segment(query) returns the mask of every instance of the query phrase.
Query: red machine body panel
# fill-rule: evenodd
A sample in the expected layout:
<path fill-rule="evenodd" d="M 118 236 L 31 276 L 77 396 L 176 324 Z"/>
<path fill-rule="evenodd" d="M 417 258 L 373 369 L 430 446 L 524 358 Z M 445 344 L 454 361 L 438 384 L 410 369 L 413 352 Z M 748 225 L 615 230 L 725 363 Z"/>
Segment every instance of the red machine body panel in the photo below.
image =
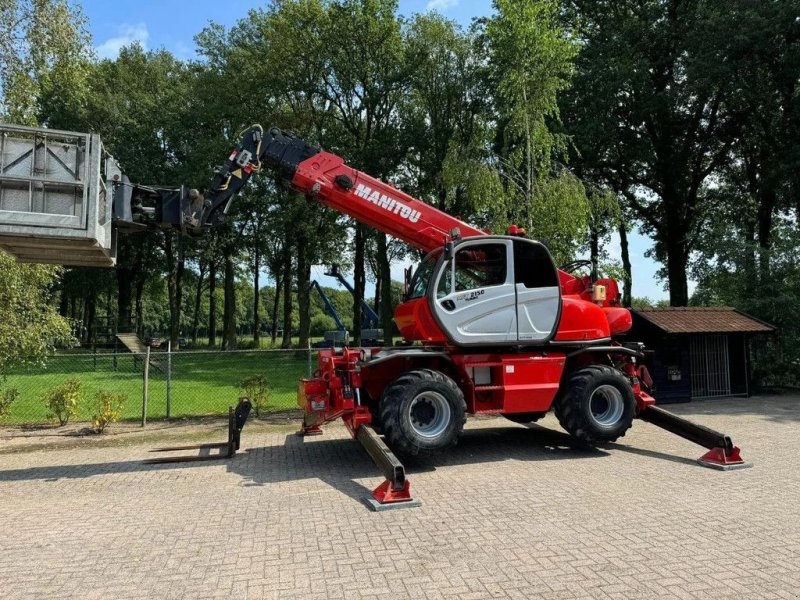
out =
<path fill-rule="evenodd" d="M 563 353 L 530 352 L 519 354 L 458 354 L 451 357 L 462 373 L 468 412 L 475 413 L 507 413 L 548 411 L 558 390 L 566 359 Z"/>
<path fill-rule="evenodd" d="M 562 308 L 561 317 L 555 340 L 561 342 L 584 342 L 590 340 L 596 340 L 610 337 L 610 327 L 603 308 L 574 295 L 562 295 Z"/>
<path fill-rule="evenodd" d="M 291 183 L 292 187 L 305 194 L 309 194 L 322 203 L 361 222 L 387 233 L 414 247 L 429 251 L 441 247 L 450 236 L 452 229 L 458 229 L 461 237 L 485 235 L 484 232 L 402 192 L 392 186 L 345 165 L 341 157 L 323 151 L 299 164 Z M 349 189 L 335 183 L 337 176 L 350 179 Z"/>
<path fill-rule="evenodd" d="M 448 339 L 432 315 L 427 297 L 423 297 L 410 300 L 400 304 L 395 308 L 394 320 L 401 335 L 406 340 L 420 341 L 426 344 L 445 344 Z"/>

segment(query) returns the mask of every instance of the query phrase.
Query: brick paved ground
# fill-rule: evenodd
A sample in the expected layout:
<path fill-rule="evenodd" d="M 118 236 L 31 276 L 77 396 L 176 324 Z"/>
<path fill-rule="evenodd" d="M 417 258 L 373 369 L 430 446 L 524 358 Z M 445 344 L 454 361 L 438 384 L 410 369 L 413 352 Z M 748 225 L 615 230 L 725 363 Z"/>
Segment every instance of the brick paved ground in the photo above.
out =
<path fill-rule="evenodd" d="M 374 514 L 360 500 L 380 481 L 367 455 L 336 426 L 326 436 L 302 441 L 283 427 L 255 427 L 243 437 L 246 450 L 231 462 L 159 466 L 143 466 L 147 443 L 0 454 L 0 598 L 179 598 L 240 597 L 357 598 L 361 597 L 458 598 L 796 598 L 800 589 L 800 440 L 800 397 L 716 401 L 677 406 L 674 411 L 731 433 L 755 468 L 727 473 L 703 469 L 694 463 L 700 448 L 639 421 L 622 443 L 595 450 L 572 448 L 551 415 L 530 430 L 498 419 L 471 421 L 459 447 L 438 460 L 409 466 L 413 488 L 422 508 Z"/>

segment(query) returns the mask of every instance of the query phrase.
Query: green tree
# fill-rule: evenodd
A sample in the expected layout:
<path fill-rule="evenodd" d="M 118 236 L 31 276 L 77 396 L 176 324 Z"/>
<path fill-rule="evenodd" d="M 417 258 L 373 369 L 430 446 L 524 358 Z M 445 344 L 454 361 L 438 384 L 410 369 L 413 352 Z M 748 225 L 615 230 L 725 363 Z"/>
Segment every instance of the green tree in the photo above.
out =
<path fill-rule="evenodd" d="M 44 124 L 67 129 L 76 120 L 72 117 L 85 109 L 92 53 L 91 38 L 86 27 L 86 22 L 80 7 L 64 0 L 0 0 L 0 116 L 14 123 L 28 125 Z"/>
<path fill-rule="evenodd" d="M 585 165 L 604 177 L 612 188 L 623 194 L 631 211 L 655 241 L 655 257 L 665 265 L 672 305 L 680 306 L 688 304 L 687 265 L 696 240 L 706 220 L 705 200 L 709 176 L 728 160 L 730 148 L 730 116 L 724 108 L 735 90 L 715 74 L 721 39 L 733 32 L 717 30 L 717 17 L 728 5 L 701 1 L 626 0 L 612 3 L 602 0 L 572 0 L 566 3 L 571 24 L 578 30 L 581 47 L 575 84 L 566 122 Z"/>
<path fill-rule="evenodd" d="M 4 377 L 9 370 L 17 367 L 41 364 L 57 344 L 66 344 L 72 341 L 68 321 L 58 314 L 54 300 L 52 288 L 53 280 L 61 270 L 48 266 L 19 264 L 5 252 L 0 252 L 0 377 Z"/>
<path fill-rule="evenodd" d="M 584 189 L 579 180 L 560 164 L 567 158 L 567 138 L 559 129 L 560 116 L 558 97 L 570 85 L 577 46 L 560 22 L 558 1 L 550 0 L 495 0 L 496 14 L 485 22 L 484 41 L 489 60 L 488 77 L 495 94 L 493 98 L 498 121 L 496 161 L 505 189 L 503 210 L 508 221 L 523 224 L 534 236 L 547 241 L 557 260 L 567 260 L 585 238 L 589 209 Z"/>

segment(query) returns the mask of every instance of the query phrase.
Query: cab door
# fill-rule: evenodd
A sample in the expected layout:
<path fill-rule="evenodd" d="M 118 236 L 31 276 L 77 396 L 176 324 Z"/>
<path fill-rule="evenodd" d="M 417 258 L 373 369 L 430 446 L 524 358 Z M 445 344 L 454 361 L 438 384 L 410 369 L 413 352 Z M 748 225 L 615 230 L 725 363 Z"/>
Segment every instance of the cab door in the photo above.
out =
<path fill-rule="evenodd" d="M 514 274 L 517 308 L 518 339 L 521 344 L 535 344 L 547 342 L 554 334 L 560 320 L 561 300 L 558 273 L 548 250 L 541 244 L 532 240 L 516 239 L 513 242 L 514 266 Z"/>
<path fill-rule="evenodd" d="M 456 246 L 453 256 L 449 260 L 445 257 L 429 291 L 429 295 L 435 317 L 450 340 L 459 345 L 470 345 L 516 343 L 518 338 L 517 323 L 516 291 L 514 281 L 513 252 L 512 239 L 497 239 L 488 241 L 479 240 L 462 242 Z"/>

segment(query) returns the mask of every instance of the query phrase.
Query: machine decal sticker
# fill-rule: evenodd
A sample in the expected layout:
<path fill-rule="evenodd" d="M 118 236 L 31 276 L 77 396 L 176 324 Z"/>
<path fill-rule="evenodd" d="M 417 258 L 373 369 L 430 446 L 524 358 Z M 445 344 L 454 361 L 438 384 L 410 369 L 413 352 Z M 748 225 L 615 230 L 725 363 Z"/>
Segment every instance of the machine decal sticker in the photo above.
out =
<path fill-rule="evenodd" d="M 420 211 L 414 210 L 404 203 L 370 188 L 362 184 L 358 184 L 354 194 L 394 214 L 398 215 L 402 218 L 407 219 L 412 223 L 416 223 L 419 219 L 421 215 Z"/>

